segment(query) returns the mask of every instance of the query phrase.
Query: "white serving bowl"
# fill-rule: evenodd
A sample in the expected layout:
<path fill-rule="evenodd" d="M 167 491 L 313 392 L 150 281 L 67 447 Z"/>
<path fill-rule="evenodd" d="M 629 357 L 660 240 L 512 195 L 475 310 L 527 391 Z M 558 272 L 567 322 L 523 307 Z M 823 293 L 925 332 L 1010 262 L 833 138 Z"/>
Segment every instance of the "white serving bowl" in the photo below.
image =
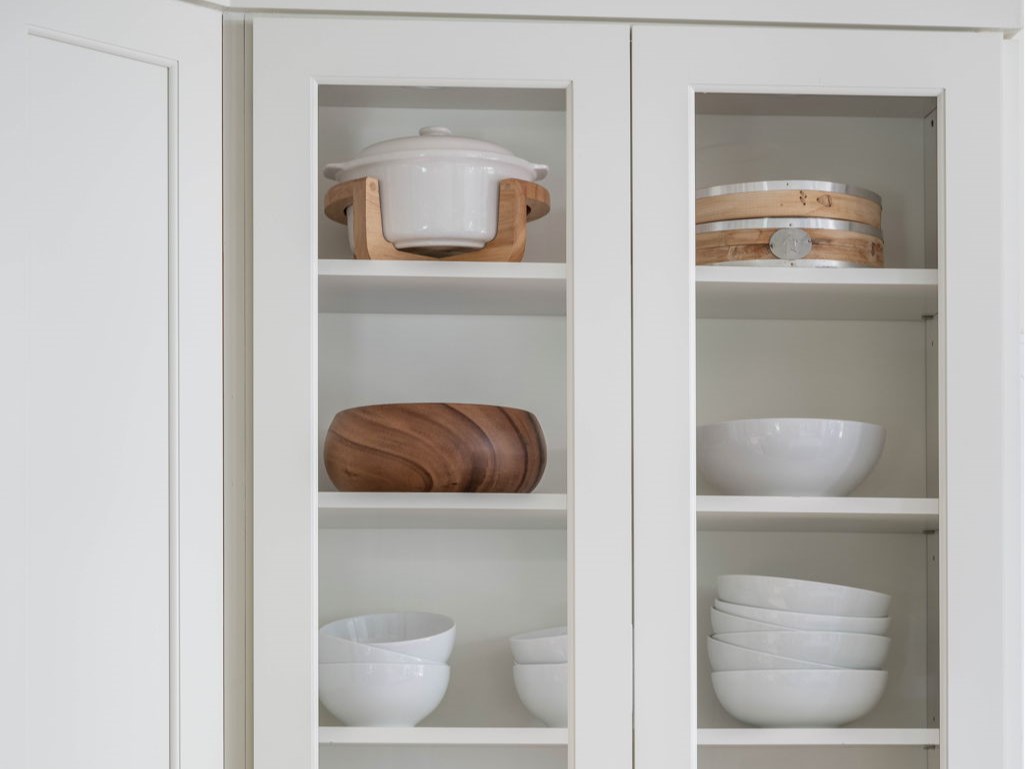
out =
<path fill-rule="evenodd" d="M 713 611 L 717 611 L 721 614 L 758 623 L 763 627 L 753 627 L 737 628 L 737 630 L 769 630 L 773 629 L 812 630 L 861 633 L 876 635 L 884 635 L 888 630 L 890 623 L 890 617 L 851 617 L 822 614 L 812 614 L 766 609 L 735 604 L 716 599 L 713 605 Z M 720 632 L 731 632 L 724 630 Z"/>
<path fill-rule="evenodd" d="M 713 606 L 710 611 L 711 617 L 711 625 L 713 634 L 718 635 L 734 632 L 741 632 L 775 630 L 785 630 L 785 627 L 727 613 L 719 610 Z"/>
<path fill-rule="evenodd" d="M 450 674 L 449 666 L 440 664 L 424 665 L 345 663 L 319 664 L 319 690 L 320 700 L 329 712 L 345 724 L 351 726 L 414 726 L 437 708 L 446 693 Z"/>
<path fill-rule="evenodd" d="M 489 142 L 456 136 L 447 127 L 429 126 L 420 129 L 419 136 L 387 140 L 368 146 L 349 162 L 327 164 L 323 171 L 327 178 L 341 182 L 368 176 L 376 177 L 380 183 L 383 234 L 398 249 L 424 249 L 450 252 L 480 249 L 496 236 L 499 186 L 501 180 L 511 178 L 534 182 L 547 176 L 548 167 L 518 158 L 505 148 Z"/>
<path fill-rule="evenodd" d="M 716 636 L 716 640 L 734 646 L 778 656 L 811 662 L 834 667 L 856 669 L 882 669 L 891 641 L 885 636 L 856 633 L 788 630 L 725 633 Z"/>
<path fill-rule="evenodd" d="M 432 662 L 446 663 L 453 648 L 455 637 L 455 622 L 448 616 L 424 612 L 394 612 L 359 616 L 342 619 L 323 625 L 320 635 L 344 639 Z"/>
<path fill-rule="evenodd" d="M 318 635 L 318 663 L 374 663 L 397 664 L 445 664 L 442 663 L 396 652 L 370 645 L 331 635 L 322 631 Z"/>
<path fill-rule="evenodd" d="M 714 690 L 724 709 L 736 719 L 753 726 L 791 728 L 837 727 L 851 722 L 867 714 L 881 699 L 887 680 L 887 671 L 833 669 L 829 670 L 757 670 L 712 672 L 711 677 Z"/>
<path fill-rule="evenodd" d="M 739 670 L 788 669 L 838 669 L 833 666 L 756 651 L 727 643 L 716 637 L 708 637 L 707 642 L 707 650 L 712 672 Z M 722 636 L 724 638 L 744 634 L 740 633 L 729 633 Z"/>
<path fill-rule="evenodd" d="M 513 671 L 515 688 L 521 701 L 529 712 L 549 727 L 566 727 L 568 722 L 568 662 L 554 664 L 514 664 Z"/>
<path fill-rule="evenodd" d="M 562 663 L 568 661 L 568 638 L 566 626 L 559 626 L 515 635 L 510 638 L 510 645 L 515 662 L 519 664 L 539 664 Z"/>
<path fill-rule="evenodd" d="M 812 614 L 824 614 L 853 617 L 884 617 L 888 614 L 891 598 L 888 594 L 835 584 L 769 576 L 736 574 L 728 574 L 717 577 L 717 595 L 722 601 L 746 606 Z"/>
<path fill-rule="evenodd" d="M 724 493 L 739 495 L 846 496 L 865 479 L 878 460 L 885 440 L 885 429 L 878 425 L 848 420 L 799 418 L 770 418 L 737 420 L 699 426 L 697 432 L 697 468 L 703 477 Z"/>

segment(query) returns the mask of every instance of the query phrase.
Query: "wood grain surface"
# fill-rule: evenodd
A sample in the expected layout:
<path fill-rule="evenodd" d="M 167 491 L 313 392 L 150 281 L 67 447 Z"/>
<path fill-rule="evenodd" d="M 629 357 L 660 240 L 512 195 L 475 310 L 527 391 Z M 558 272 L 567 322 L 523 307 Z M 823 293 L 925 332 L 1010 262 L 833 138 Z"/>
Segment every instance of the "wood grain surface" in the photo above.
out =
<path fill-rule="evenodd" d="M 329 479 L 341 491 L 466 492 L 507 493 L 532 491 L 540 481 L 546 466 L 546 444 L 540 424 L 534 415 L 521 409 L 478 404 L 409 403 L 364 406 L 339 412 L 333 419 L 325 438 L 324 460 Z"/>
<path fill-rule="evenodd" d="M 771 217 L 822 217 L 863 223 L 877 229 L 881 228 L 881 205 L 867 198 L 852 195 L 818 190 L 793 189 L 735 193 L 699 198 L 696 202 L 696 220 L 698 224 L 717 221 Z"/>
<path fill-rule="evenodd" d="M 550 211 L 550 195 L 545 188 L 535 183 L 517 179 L 504 179 L 499 184 L 497 231 L 495 237 L 479 250 L 450 253 L 433 249 L 399 250 L 385 238 L 383 231 L 379 181 L 373 177 L 364 177 L 332 186 L 325 195 L 324 211 L 328 218 L 354 228 L 355 258 L 381 260 L 431 260 L 517 262 L 523 260 L 526 244 L 526 223 L 544 216 Z M 352 207 L 351 216 L 346 216 L 346 208 Z"/>
<path fill-rule="evenodd" d="M 777 260 L 769 247 L 769 241 L 776 229 L 768 228 L 699 233 L 696 237 L 696 264 L 701 265 L 714 264 L 745 260 Z M 807 229 L 812 241 L 812 251 L 806 256 L 805 260 L 837 260 L 868 267 L 883 267 L 883 242 L 878 238 L 848 231 Z"/>

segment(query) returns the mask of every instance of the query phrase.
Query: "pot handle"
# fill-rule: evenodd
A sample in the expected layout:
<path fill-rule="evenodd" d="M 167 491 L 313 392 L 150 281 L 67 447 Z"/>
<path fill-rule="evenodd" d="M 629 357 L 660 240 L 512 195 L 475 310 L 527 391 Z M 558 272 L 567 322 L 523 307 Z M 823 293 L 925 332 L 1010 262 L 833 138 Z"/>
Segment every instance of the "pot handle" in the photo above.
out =
<path fill-rule="evenodd" d="M 549 172 L 549 166 L 544 164 L 532 164 L 532 167 L 536 175 L 535 177 L 535 181 L 539 181 L 545 179 Z"/>
<path fill-rule="evenodd" d="M 348 170 L 350 163 L 332 163 L 326 165 L 323 170 L 323 176 L 329 180 L 340 181 L 346 181 L 341 178 L 344 172 Z"/>

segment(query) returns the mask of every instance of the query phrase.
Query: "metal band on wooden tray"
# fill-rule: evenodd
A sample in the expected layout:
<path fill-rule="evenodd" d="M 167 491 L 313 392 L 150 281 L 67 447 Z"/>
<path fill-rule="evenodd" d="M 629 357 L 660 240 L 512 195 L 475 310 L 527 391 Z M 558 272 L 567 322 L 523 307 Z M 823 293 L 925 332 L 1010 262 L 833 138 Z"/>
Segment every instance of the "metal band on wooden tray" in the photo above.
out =
<path fill-rule="evenodd" d="M 700 224 L 716 221 L 779 216 L 822 217 L 858 222 L 877 228 L 881 226 L 881 197 L 869 190 L 841 183 L 807 180 L 776 180 L 723 185 L 701 189 L 696 192 L 696 221 Z"/>
<path fill-rule="evenodd" d="M 811 242 L 811 249 L 800 261 L 810 263 L 842 262 L 850 266 L 883 267 L 883 250 L 882 231 L 864 224 L 833 219 L 816 218 L 764 217 L 763 218 L 712 222 L 696 226 L 696 264 L 703 265 L 763 260 L 781 265 L 792 265 L 796 260 L 782 259 L 773 252 L 770 242 L 774 234 L 781 229 L 798 229 L 807 234 Z"/>

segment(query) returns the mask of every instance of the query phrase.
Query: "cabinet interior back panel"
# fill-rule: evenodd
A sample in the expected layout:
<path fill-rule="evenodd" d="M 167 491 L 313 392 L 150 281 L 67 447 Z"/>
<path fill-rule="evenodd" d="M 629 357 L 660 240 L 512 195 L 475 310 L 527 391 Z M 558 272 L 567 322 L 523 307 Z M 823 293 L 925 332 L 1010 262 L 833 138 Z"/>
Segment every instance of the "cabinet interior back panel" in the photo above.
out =
<path fill-rule="evenodd" d="M 539 418 L 548 445 L 548 465 L 537 491 L 565 493 L 567 473 L 566 458 L 567 433 L 566 324 L 564 318 L 540 316 L 472 316 L 357 314 L 320 314 L 319 319 L 319 433 L 321 450 L 328 425 L 338 411 L 355 406 L 399 402 L 464 402 L 511 406 L 528 410 Z M 319 462 L 319 488 L 324 491 L 335 490 Z"/>
<path fill-rule="evenodd" d="M 696 187 L 774 179 L 824 180 L 851 184 L 872 190 L 882 197 L 885 265 L 889 267 L 918 268 L 936 266 L 935 233 L 926 237 L 925 226 L 935 227 L 935 217 L 926 217 L 927 200 L 934 205 L 935 159 L 926 158 L 926 151 L 935 152 L 935 142 L 926 141 L 931 122 L 923 118 L 765 115 L 698 115 L 696 121 Z"/>
<path fill-rule="evenodd" d="M 927 493 L 927 463 L 935 460 L 935 452 L 927 452 L 927 442 L 936 440 L 936 430 L 927 430 L 927 376 L 935 376 L 935 371 L 926 368 L 926 325 L 921 322 L 717 320 L 705 319 L 697 322 L 697 424 L 734 419 L 774 417 L 842 418 L 877 423 L 887 428 L 886 440 L 881 459 L 865 481 L 853 492 L 853 496 L 925 497 Z M 698 493 L 715 493 L 698 477 Z"/>
<path fill-rule="evenodd" d="M 515 727 L 542 726 L 522 706 L 514 690 L 509 635 L 567 623 L 567 540 L 565 531 L 453 530 L 321 530 L 319 538 L 319 624 L 357 614 L 405 610 L 438 612 L 456 619 L 456 644 L 450 661 L 451 679 L 444 701 L 421 725 L 472 727 L 492 726 Z M 339 725 L 331 715 L 321 708 L 321 725 Z"/>
<path fill-rule="evenodd" d="M 928 616 L 928 560 L 926 536 L 915 534 L 843 534 L 795 533 L 700 532 L 697 545 L 698 727 L 738 728 L 743 726 L 722 709 L 712 689 L 705 640 L 711 632 L 709 612 L 715 596 L 716 577 L 723 573 L 759 574 L 838 583 L 892 594 L 889 655 L 885 667 L 890 671 L 883 699 L 873 711 L 849 726 L 864 728 L 923 728 L 937 725 L 928 723 L 927 660 L 927 637 L 937 618 Z"/>
<path fill-rule="evenodd" d="M 515 155 L 531 162 L 547 164 L 550 168 L 548 176 L 540 182 L 551 193 L 551 209 L 548 215 L 529 224 L 525 262 L 564 262 L 566 258 L 566 197 L 567 189 L 565 112 L 545 109 L 471 109 L 323 106 L 319 109 L 318 172 L 326 163 L 348 161 L 370 144 L 389 139 L 413 136 L 424 126 L 446 126 L 456 135 L 498 143 Z M 347 240 L 346 227 L 328 219 L 321 210 L 318 216 L 319 253 L 322 258 L 353 258 Z M 320 175 L 318 180 L 320 201 L 334 182 Z M 387 191 L 382 188 L 382 196 L 386 202 Z M 489 106 L 493 106 L 494 98 L 488 98 Z"/>

